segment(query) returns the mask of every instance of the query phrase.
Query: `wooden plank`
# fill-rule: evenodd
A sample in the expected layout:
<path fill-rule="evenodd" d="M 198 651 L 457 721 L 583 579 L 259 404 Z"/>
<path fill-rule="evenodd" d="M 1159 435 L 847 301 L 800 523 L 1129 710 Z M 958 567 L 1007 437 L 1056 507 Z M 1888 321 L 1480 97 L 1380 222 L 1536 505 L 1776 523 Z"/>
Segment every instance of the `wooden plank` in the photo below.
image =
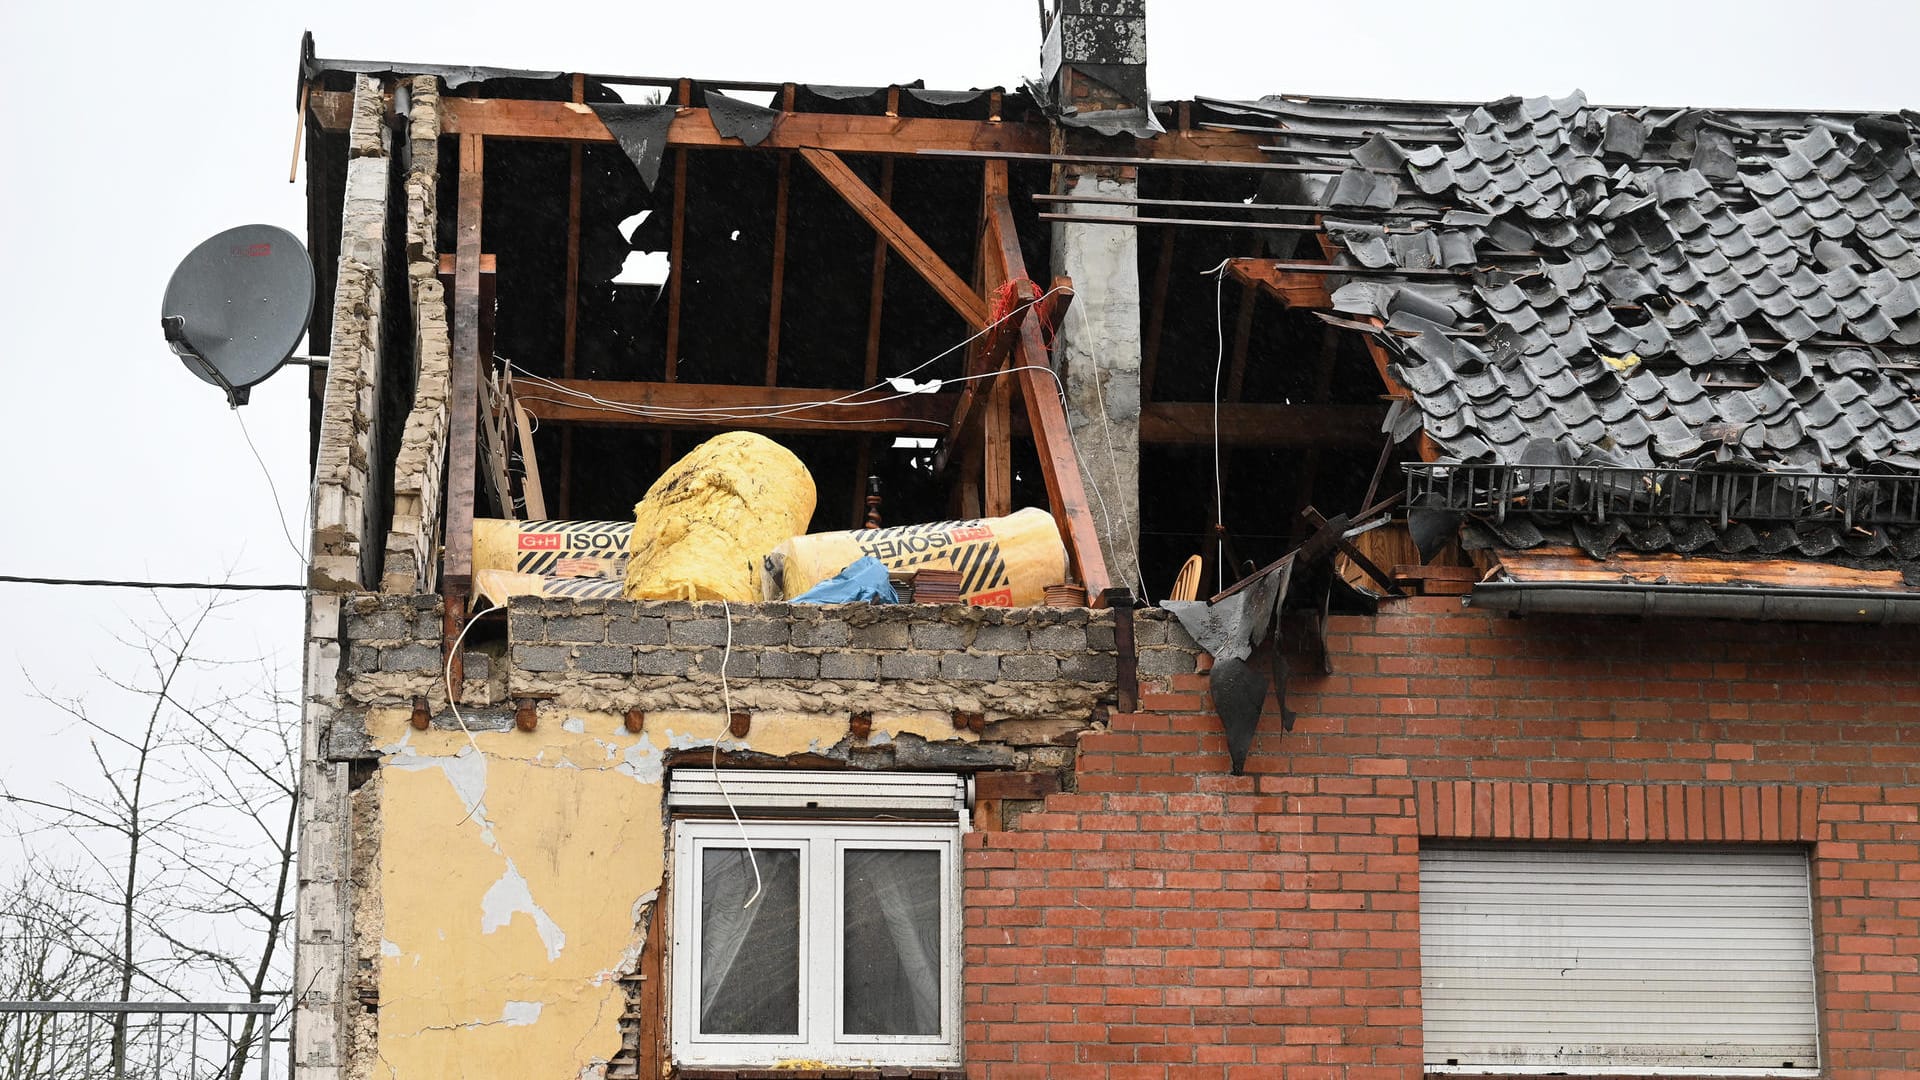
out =
<path fill-rule="evenodd" d="M 576 374 L 579 272 L 582 220 L 581 215 L 583 147 L 576 143 L 569 148 L 569 178 L 567 260 L 564 303 L 563 376 L 572 379 Z M 568 427 L 560 432 L 560 505 L 563 518 L 571 511 L 574 450 L 574 432 Z M 584 102 L 584 76 L 575 73 L 572 80 L 572 101 Z M 523 432 L 523 461 L 532 462 L 532 439 Z M 539 487 L 538 473 L 529 466 L 533 490 Z M 535 519 L 544 519 L 544 509 Z M 529 494 L 529 514 L 532 499 Z"/>
<path fill-rule="evenodd" d="M 687 177 L 687 151 L 678 149 L 675 153 L 673 211 L 669 258 L 669 303 L 663 376 L 666 382 L 676 382 L 680 332 L 682 292 L 686 277 L 684 261 L 684 243 Z"/>
<path fill-rule="evenodd" d="M 1905 583 L 1899 570 L 1865 570 L 1803 560 L 1710 558 L 1696 554 L 1617 552 L 1597 561 L 1580 549 L 1568 547 L 1541 547 L 1521 551 L 1501 550 L 1498 566 L 1517 582 L 1595 582 L 1615 584 L 1739 585 L 1860 590 L 1881 590 L 1905 593 L 1920 592 Z"/>
<path fill-rule="evenodd" d="M 441 577 L 444 605 L 443 624 L 448 652 L 449 680 L 457 689 L 463 678 L 463 662 L 451 643 L 464 628 L 472 583 L 472 549 L 478 446 L 478 383 L 480 336 L 481 233 L 484 174 L 484 141 L 474 134 L 460 139 L 456 218 L 455 284 L 453 292 L 449 384 L 448 468 Z"/>
<path fill-rule="evenodd" d="M 886 239 L 890 247 L 915 269 L 974 331 L 986 326 L 986 304 L 939 256 L 833 152 L 814 148 L 801 148 L 799 153 L 849 204 L 866 222 Z"/>
<path fill-rule="evenodd" d="M 770 307 L 767 350 L 765 365 L 765 386 L 775 386 L 778 380 L 784 277 L 788 228 L 788 216 L 791 155 L 782 154 L 778 170 L 770 294 Z"/>
<path fill-rule="evenodd" d="M 515 398 L 513 402 L 514 419 L 524 471 L 523 487 L 526 515 L 529 520 L 544 520 L 548 517 L 529 413 Z"/>
<path fill-rule="evenodd" d="M 479 380 L 480 450 L 484 468 L 481 472 L 493 504 L 503 518 L 518 519 L 513 498 L 509 472 L 507 445 L 508 419 L 507 401 L 495 376 L 490 375 Z"/>
<path fill-rule="evenodd" d="M 1008 772 L 984 771 L 974 774 L 974 780 L 976 799 L 994 799 L 1037 800 L 1062 791 L 1058 774 L 1050 772 Z"/>
<path fill-rule="evenodd" d="M 1291 309 L 1329 310 L 1333 305 L 1324 275 L 1281 270 L 1279 260 L 1247 258 L 1228 259 L 1227 271 L 1244 282 L 1259 285 L 1272 297 Z"/>
<path fill-rule="evenodd" d="M 992 152 L 1039 152 L 1047 150 L 1049 135 L 1047 125 L 948 119 L 792 113 L 783 116 L 757 150 L 788 150 L 815 147 L 831 152 L 893 155 L 912 154 L 920 150 L 976 150 Z M 446 97 L 442 103 L 442 131 L 448 135 L 475 133 L 500 138 L 612 143 L 613 137 L 589 106 L 571 102 Z M 682 108 L 671 123 L 667 138 L 669 148 L 746 149 L 740 140 L 720 137 L 706 108 Z M 350 114 L 350 94 L 343 106 L 315 93 L 309 107 L 327 130 L 345 131 Z"/>
<path fill-rule="evenodd" d="M 1012 513 L 1011 475 L 1012 471 L 1011 424 L 1011 381 L 1004 377 L 988 380 L 991 387 L 983 413 L 983 478 L 982 499 L 984 516 L 999 517 Z"/>
<path fill-rule="evenodd" d="M 565 380 L 535 381 L 522 378 L 516 387 L 519 400 L 530 415 L 543 421 L 582 422 L 692 430 L 743 429 L 766 431 L 856 432 L 936 436 L 943 430 L 957 396 L 953 392 L 896 396 L 891 390 L 849 391 L 831 389 L 600 380 Z M 660 415 L 638 416 L 621 410 L 621 406 L 662 410 Z M 574 394 L 589 395 L 611 404 L 597 405 Z M 797 411 L 796 407 L 825 402 L 837 404 Z M 711 413 L 678 415 L 677 410 L 715 410 Z M 788 411 L 764 414 L 758 411 L 771 408 Z"/>
<path fill-rule="evenodd" d="M 1317 447 L 1367 448 L 1376 446 L 1381 438 L 1379 427 L 1386 411 L 1374 405 L 1222 404 L 1219 409 L 1219 437 L 1223 446 L 1291 449 Z M 1143 407 L 1140 419 L 1140 442 L 1150 445 L 1210 445 L 1214 437 L 1214 416 L 1212 403 L 1156 402 Z"/>
<path fill-rule="evenodd" d="M 1170 227 L 1162 227 L 1158 230 L 1160 237 L 1160 248 L 1153 281 L 1151 306 L 1148 310 L 1148 319 L 1143 341 L 1140 392 L 1143 403 L 1152 400 L 1157 370 L 1158 359 L 1164 334 L 1167 296 L 1174 258 L 1175 230 Z M 1184 187 L 1184 175 L 1175 174 L 1172 190 L 1177 197 Z"/>
<path fill-rule="evenodd" d="M 880 348 L 885 275 L 889 247 L 885 238 L 876 231 L 873 250 L 873 264 L 870 287 L 866 352 L 865 385 L 873 385 L 877 380 Z M 888 157 L 881 164 L 881 186 L 879 197 L 883 204 L 890 205 L 894 178 L 894 161 Z"/>

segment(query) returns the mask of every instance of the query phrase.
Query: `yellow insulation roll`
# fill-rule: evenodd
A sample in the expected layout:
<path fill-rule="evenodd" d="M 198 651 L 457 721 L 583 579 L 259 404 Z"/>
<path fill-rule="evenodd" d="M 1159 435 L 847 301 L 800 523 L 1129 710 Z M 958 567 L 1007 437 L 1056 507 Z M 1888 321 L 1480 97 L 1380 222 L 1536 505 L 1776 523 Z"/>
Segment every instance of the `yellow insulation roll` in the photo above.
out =
<path fill-rule="evenodd" d="M 702 443 L 661 475 L 635 509 L 635 523 L 630 540 L 625 594 L 628 599 L 724 600 L 750 602 L 759 599 L 758 570 L 765 555 L 782 541 L 804 530 L 812 517 L 817 493 L 810 473 L 795 455 L 766 437 L 750 432 L 729 432 Z"/>
<path fill-rule="evenodd" d="M 599 577 L 624 581 L 631 522 L 542 520 L 524 521 L 483 518 L 474 520 L 473 571 L 492 570 L 563 577 Z"/>
<path fill-rule="evenodd" d="M 980 606 L 1033 606 L 1043 604 L 1045 586 L 1066 580 L 1066 552 L 1054 520 L 1046 510 L 1028 507 L 1002 518 L 932 523 L 891 528 L 795 536 L 776 547 L 766 561 L 762 592 L 767 599 L 792 599 L 864 556 L 873 556 L 892 570 L 911 571 L 929 567 L 948 568 L 961 572 L 961 596 L 966 602 Z"/>

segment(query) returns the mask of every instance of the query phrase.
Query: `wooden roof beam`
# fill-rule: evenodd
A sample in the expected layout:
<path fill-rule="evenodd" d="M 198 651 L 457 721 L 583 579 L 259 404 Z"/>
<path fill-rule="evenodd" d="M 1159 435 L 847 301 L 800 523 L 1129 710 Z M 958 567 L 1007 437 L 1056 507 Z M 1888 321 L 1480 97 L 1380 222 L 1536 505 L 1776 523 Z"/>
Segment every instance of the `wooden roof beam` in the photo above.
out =
<path fill-rule="evenodd" d="M 899 216 L 884 199 L 874 192 L 833 151 L 808 147 L 799 150 L 799 155 L 848 202 L 857 213 L 887 241 L 888 245 L 921 275 L 967 324 L 970 330 L 983 329 L 987 323 L 987 302 L 972 290 Z"/>
<path fill-rule="evenodd" d="M 524 376 L 515 383 L 517 400 L 530 416 L 543 420 L 696 430 L 748 430 L 829 433 L 899 434 L 933 437 L 943 433 L 958 395 L 953 392 L 901 395 L 888 391 L 875 392 L 769 386 L 567 379 L 538 380 Z"/>
<path fill-rule="evenodd" d="M 1279 260 L 1253 258 L 1235 258 L 1227 261 L 1227 271 L 1244 284 L 1257 286 L 1290 309 L 1331 310 L 1332 304 L 1325 275 L 1280 269 Z"/>

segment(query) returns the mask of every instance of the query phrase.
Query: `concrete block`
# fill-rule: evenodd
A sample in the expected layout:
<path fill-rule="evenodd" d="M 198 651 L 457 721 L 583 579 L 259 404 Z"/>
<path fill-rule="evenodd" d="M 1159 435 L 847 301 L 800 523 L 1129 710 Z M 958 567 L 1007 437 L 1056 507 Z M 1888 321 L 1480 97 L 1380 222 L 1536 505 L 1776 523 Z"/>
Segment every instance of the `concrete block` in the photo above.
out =
<path fill-rule="evenodd" d="M 1000 658 L 989 654 L 955 652 L 942 655 L 938 658 L 938 670 L 940 678 L 961 681 L 976 681 L 989 682 L 998 680 L 1000 676 Z"/>
<path fill-rule="evenodd" d="M 724 655 L 725 675 L 730 679 L 746 679 L 757 678 L 760 673 L 760 664 L 763 654 L 756 650 L 743 650 L 736 648 L 730 654 L 720 653 L 703 653 L 701 657 L 701 666 L 703 670 L 717 670 Z"/>
<path fill-rule="evenodd" d="M 514 645 L 512 649 L 512 661 L 515 666 L 530 672 L 561 672 L 567 670 L 571 650 L 564 646 L 548 645 Z"/>
<path fill-rule="evenodd" d="M 878 660 L 873 654 L 846 652 L 833 652 L 820 655 L 820 677 L 827 679 L 872 680 L 878 676 Z"/>
<path fill-rule="evenodd" d="M 1138 672 L 1143 675 L 1157 676 L 1193 673 L 1197 668 L 1196 654 L 1184 649 L 1168 647 L 1154 647 L 1140 650 L 1138 658 Z"/>
<path fill-rule="evenodd" d="M 929 679 L 937 677 L 939 669 L 938 657 L 927 653 L 899 652 L 882 654 L 879 658 L 879 671 L 881 679 Z"/>
<path fill-rule="evenodd" d="M 1092 623 L 1085 628 L 1087 648 L 1098 651 L 1114 651 L 1117 647 L 1114 626 L 1109 623 Z"/>
<path fill-rule="evenodd" d="M 641 649 L 635 657 L 633 671 L 640 675 L 683 677 L 687 675 L 693 660 L 693 653 L 683 650 L 665 648 L 661 649 Z"/>
<path fill-rule="evenodd" d="M 350 651 L 348 668 L 351 673 L 362 674 L 380 670 L 380 650 L 375 646 L 355 644 Z"/>
<path fill-rule="evenodd" d="M 657 617 L 612 618 L 607 625 L 607 639 L 610 643 L 634 645 L 663 645 L 667 643 L 669 624 L 666 619 Z"/>
<path fill-rule="evenodd" d="M 383 649 L 380 658 L 380 670 L 390 672 L 438 671 L 442 669 L 443 659 L 439 648 L 431 645 L 413 644 Z"/>
<path fill-rule="evenodd" d="M 1051 681 L 1059 678 L 1059 661 L 1053 656 L 1036 654 L 1015 654 L 1000 657 L 1001 680 L 1006 681 Z"/>
<path fill-rule="evenodd" d="M 1067 653 L 1084 652 L 1087 648 L 1087 638 L 1085 628 L 1081 626 L 1065 625 L 1055 625 L 1036 628 L 1030 631 L 1030 647 L 1037 650 Z"/>
<path fill-rule="evenodd" d="M 591 645 L 578 650 L 576 661 L 579 669 L 585 672 L 615 674 L 630 674 L 634 671 L 635 653 L 631 647 L 608 645 Z"/>
<path fill-rule="evenodd" d="M 800 648 L 835 648 L 847 646 L 851 640 L 849 626 L 844 622 L 832 619 L 820 621 L 795 622 L 791 626 L 791 645 Z"/>
<path fill-rule="evenodd" d="M 413 628 L 410 613 L 396 610 L 377 610 L 366 614 L 349 613 L 347 619 L 347 635 L 351 640 L 369 642 L 408 641 L 414 638 Z"/>
<path fill-rule="evenodd" d="M 821 658 L 815 655 L 784 650 L 771 650 L 760 654 L 758 675 L 762 678 L 789 679 L 819 679 L 821 672 Z"/>
<path fill-rule="evenodd" d="M 1028 629 L 1021 625 L 984 625 L 978 628 L 972 647 L 977 652 L 1025 652 L 1029 647 Z"/>
<path fill-rule="evenodd" d="M 789 625 L 784 617 L 776 619 L 760 617 L 737 617 L 733 620 L 732 641 L 735 646 L 788 646 L 790 638 Z"/>
<path fill-rule="evenodd" d="M 851 627 L 849 644 L 856 648 L 873 649 L 908 649 L 911 643 L 909 625 L 901 622 L 881 622 L 868 625 Z"/>
<path fill-rule="evenodd" d="M 669 641 L 676 645 L 703 645 L 720 646 L 725 643 L 727 634 L 726 620 L 718 618 L 696 618 L 682 621 L 674 621 L 669 624 Z"/>
<path fill-rule="evenodd" d="M 1089 652 L 1067 657 L 1060 661 L 1059 667 L 1061 678 L 1079 682 L 1112 682 L 1117 680 L 1117 657 L 1110 653 L 1093 653 Z"/>
<path fill-rule="evenodd" d="M 943 622 L 915 622 L 910 625 L 910 637 L 914 648 L 945 650 L 964 649 L 969 645 L 970 629 L 964 626 Z"/>
<path fill-rule="evenodd" d="M 606 642 L 608 621 L 605 617 L 588 614 L 550 618 L 546 620 L 547 641 L 589 644 Z"/>
<path fill-rule="evenodd" d="M 544 642 L 546 620 L 538 614 L 520 611 L 512 611 L 509 616 L 509 639 L 514 642 L 524 644 Z"/>

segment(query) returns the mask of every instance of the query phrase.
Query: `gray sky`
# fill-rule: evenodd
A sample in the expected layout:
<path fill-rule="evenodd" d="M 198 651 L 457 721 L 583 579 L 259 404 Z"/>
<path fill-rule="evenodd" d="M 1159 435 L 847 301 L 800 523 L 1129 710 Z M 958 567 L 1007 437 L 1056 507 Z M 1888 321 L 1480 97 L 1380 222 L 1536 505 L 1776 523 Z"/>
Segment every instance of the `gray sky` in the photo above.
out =
<path fill-rule="evenodd" d="M 124 1 L 0 5 L 0 252 L 0 353 L 12 405 L 0 442 L 10 481 L 0 538 L 0 574 L 290 582 L 298 575 L 264 478 L 218 392 L 187 375 L 156 332 L 160 295 L 174 263 L 200 239 L 233 224 L 264 220 L 304 234 L 303 185 L 289 185 L 298 38 L 312 28 L 320 55 L 724 79 L 872 84 L 921 78 L 937 89 L 1016 83 L 1037 68 L 1036 0 L 731 3 L 507 3 L 473 0 L 458 4 Z M 1896 2 L 1618 2 L 1601 5 L 1418 2 L 1290 3 L 1273 0 L 1149 0 L 1149 78 L 1157 97 L 1309 92 L 1362 96 L 1479 99 L 1584 89 L 1595 102 L 1893 109 L 1912 104 L 1910 43 L 1920 39 L 1920 5 Z M 62 692 L 85 693 L 93 664 L 117 662 L 113 638 L 127 618 L 151 610 L 141 593 L 0 585 L 0 701 L 7 709 L 0 779 L 25 789 L 82 766 L 83 743 L 46 708 L 26 699 L 22 669 Z M 293 369 L 257 388 L 244 416 L 297 531 L 305 496 L 305 380 Z M 230 658 L 272 652 L 297 664 L 300 602 L 293 594 L 264 594 L 232 608 L 211 647 Z"/>

